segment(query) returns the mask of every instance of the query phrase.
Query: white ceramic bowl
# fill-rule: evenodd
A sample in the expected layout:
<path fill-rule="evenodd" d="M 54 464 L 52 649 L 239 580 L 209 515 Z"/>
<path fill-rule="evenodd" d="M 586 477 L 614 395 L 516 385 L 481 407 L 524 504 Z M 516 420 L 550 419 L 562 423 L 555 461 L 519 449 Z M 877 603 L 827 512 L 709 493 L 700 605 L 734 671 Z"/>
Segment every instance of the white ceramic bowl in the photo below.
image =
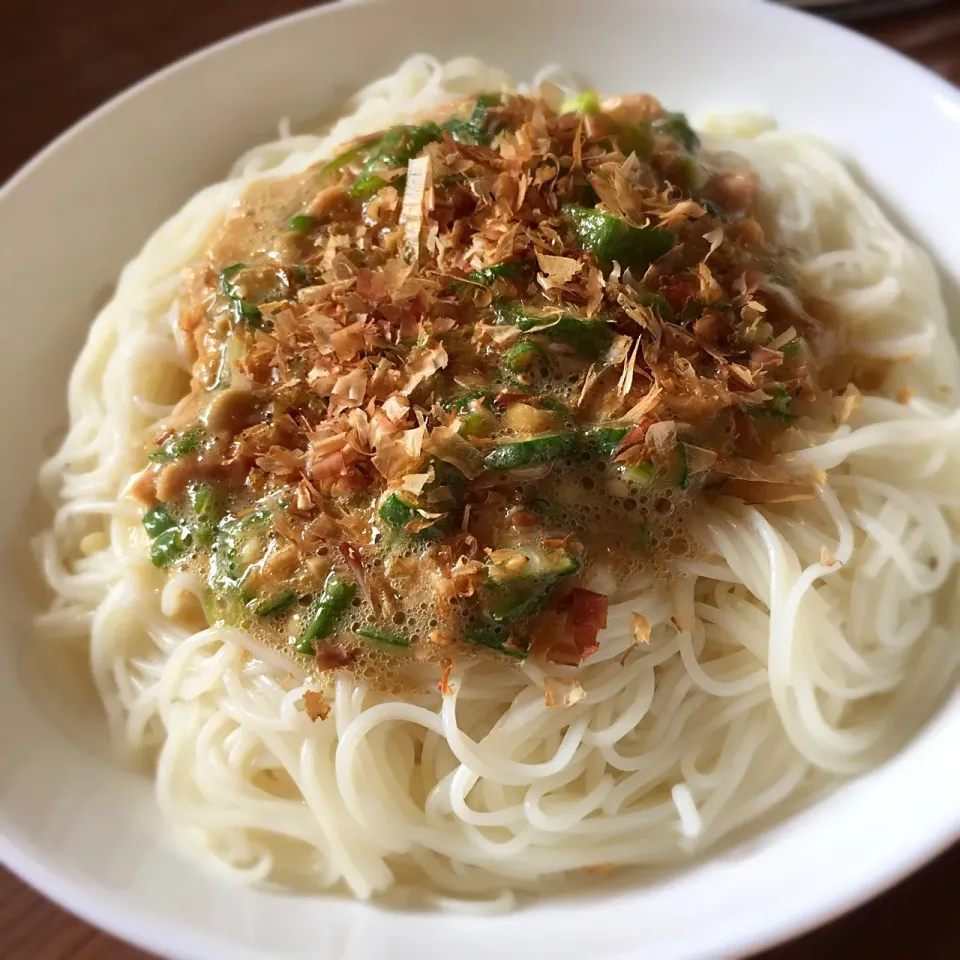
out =
<path fill-rule="evenodd" d="M 896 759 L 739 850 L 664 881 L 548 902 L 493 920 L 396 913 L 352 901 L 304 898 L 231 886 L 184 861 L 168 843 L 146 779 L 117 768 L 96 745 L 97 718 L 38 704 L 38 686 L 25 680 L 25 652 L 30 642 L 31 593 L 24 589 L 25 533 L 36 526 L 34 479 L 43 448 L 64 424 L 64 381 L 88 324 L 122 266 L 150 232 L 201 185 L 221 178 L 233 157 L 274 133 L 278 117 L 308 118 L 421 48 L 443 57 L 473 52 L 524 78 L 545 61 L 559 61 L 581 72 L 594 86 L 613 91 L 652 90 L 668 104 L 692 112 L 743 106 L 771 112 L 787 127 L 818 132 L 844 149 L 901 222 L 937 256 L 949 287 L 960 278 L 957 171 L 960 160 L 960 92 L 896 55 L 851 34 L 788 9 L 747 0 L 554 0 L 550 3 L 489 0 L 468 5 L 445 0 L 405 0 L 402 6 L 378 2 L 342 3 L 269 24 L 186 59 L 111 102 L 46 149 L 0 193 L 0 287 L 8 336 L 4 342 L 0 528 L 13 567 L 0 582 L 0 859 L 63 906 L 130 941 L 176 960 L 291 958 L 411 959 L 534 956 L 573 960 L 625 957 L 671 960 L 741 955 L 817 924 L 876 893 L 938 852 L 960 833 L 960 695 L 954 697 Z"/>

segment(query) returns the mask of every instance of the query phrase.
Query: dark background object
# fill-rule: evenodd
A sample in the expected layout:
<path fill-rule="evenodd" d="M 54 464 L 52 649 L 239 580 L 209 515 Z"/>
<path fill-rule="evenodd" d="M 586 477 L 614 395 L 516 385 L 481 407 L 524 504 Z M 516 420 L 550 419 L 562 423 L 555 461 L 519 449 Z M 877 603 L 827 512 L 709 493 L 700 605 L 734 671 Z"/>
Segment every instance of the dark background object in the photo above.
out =
<path fill-rule="evenodd" d="M 850 22 L 884 14 L 890 14 L 932 5 L 938 0 L 835 0 L 831 3 L 824 0 L 779 0 L 787 5 L 809 10 L 842 22 Z"/>
<path fill-rule="evenodd" d="M 0 142 L 0 182 L 7 178 L 47 142 L 92 109 L 136 81 L 190 52 L 268 19 L 313 5 L 301 0 L 209 0 L 166 0 L 152 4 L 119 0 L 0 0 L 0 36 L 5 40 L 0 69 L 0 110 L 6 134 Z M 955 903 L 960 875 L 960 844 L 925 869 L 866 906 L 798 940 L 763 954 L 754 960 L 850 960 L 859 956 L 883 960 L 956 960 L 960 955 L 960 914 Z M 0 869 L 0 960 L 150 960 L 144 953 L 124 945 L 62 911 Z M 960 82 L 960 0 L 941 0 L 917 10 L 863 21 L 860 30 L 908 54 L 955 82 Z"/>

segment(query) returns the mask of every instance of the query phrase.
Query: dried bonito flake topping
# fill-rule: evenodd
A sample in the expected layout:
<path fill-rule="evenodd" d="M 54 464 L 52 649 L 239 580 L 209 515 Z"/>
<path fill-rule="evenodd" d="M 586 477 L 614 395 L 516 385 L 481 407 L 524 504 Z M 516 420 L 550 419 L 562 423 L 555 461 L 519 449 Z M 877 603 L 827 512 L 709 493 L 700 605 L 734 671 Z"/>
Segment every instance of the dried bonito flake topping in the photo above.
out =
<path fill-rule="evenodd" d="M 567 102 L 548 84 L 537 96 L 485 93 L 344 146 L 339 155 L 299 175 L 253 183 L 182 287 L 178 323 L 193 354 L 192 387 L 154 439 L 134 491 L 148 506 L 144 521 L 157 567 L 190 567 L 206 584 L 205 610 L 210 621 L 241 626 L 321 675 L 349 669 L 370 676 L 405 661 L 433 661 L 444 693 L 457 657 L 482 655 L 576 666 L 596 653 L 607 621 L 608 595 L 644 568 L 663 574 L 694 548 L 685 523 L 700 502 L 719 494 L 769 504 L 813 496 L 815 478 L 792 473 L 777 457 L 807 421 L 842 422 L 857 414 L 856 385 L 822 378 L 822 370 L 852 369 L 838 336 L 802 289 L 790 286 L 791 266 L 753 218 L 760 186 L 754 171 L 713 169 L 687 121 L 646 94 L 601 98 L 591 92 Z M 544 695 L 551 706 L 570 706 L 585 695 L 577 682 L 550 678 Z M 650 642 L 650 623 L 635 613 L 631 626 L 638 645 Z M 319 694 L 307 693 L 304 704 L 314 720 L 329 709 Z"/>

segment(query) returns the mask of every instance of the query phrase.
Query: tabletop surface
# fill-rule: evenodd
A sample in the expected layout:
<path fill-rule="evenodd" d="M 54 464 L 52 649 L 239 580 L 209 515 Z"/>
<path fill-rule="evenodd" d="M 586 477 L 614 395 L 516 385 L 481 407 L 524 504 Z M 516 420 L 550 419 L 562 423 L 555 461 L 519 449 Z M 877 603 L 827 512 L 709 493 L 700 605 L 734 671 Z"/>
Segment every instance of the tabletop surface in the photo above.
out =
<path fill-rule="evenodd" d="M 119 0 L 0 0 L 0 34 L 4 44 L 0 65 L 0 109 L 7 135 L 0 141 L 0 183 L 48 141 L 93 108 L 136 81 L 185 54 L 266 19 L 311 5 L 297 0 L 216 0 L 203 4 L 192 0 L 162 0 L 158 4 Z M 802 938 L 763 954 L 753 960 L 847 960 L 858 957 L 892 960 L 954 960 L 960 957 L 960 913 L 955 904 L 960 876 L 960 844 L 926 868 L 866 906 Z M 70 916 L 0 869 L 0 960 L 150 960 L 145 953 L 124 945 Z M 960 85 L 960 1 L 942 0 L 918 11 L 877 17 L 857 24 L 857 28 L 913 57 Z"/>

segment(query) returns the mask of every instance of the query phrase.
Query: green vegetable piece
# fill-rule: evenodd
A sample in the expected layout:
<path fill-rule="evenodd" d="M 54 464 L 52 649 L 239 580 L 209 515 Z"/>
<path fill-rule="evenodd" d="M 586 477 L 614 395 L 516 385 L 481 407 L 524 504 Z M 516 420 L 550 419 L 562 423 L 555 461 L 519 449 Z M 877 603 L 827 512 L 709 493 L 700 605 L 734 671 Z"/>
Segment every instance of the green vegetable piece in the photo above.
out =
<path fill-rule="evenodd" d="M 325 582 L 323 591 L 312 612 L 302 633 L 297 648 L 302 653 L 314 653 L 313 641 L 326 638 L 333 632 L 338 621 L 351 605 L 356 595 L 356 585 L 343 579 L 335 573 L 330 573 Z"/>
<path fill-rule="evenodd" d="M 552 590 L 561 579 L 575 574 L 582 568 L 579 560 L 561 549 L 528 548 L 522 551 L 528 558 L 528 563 L 516 573 L 508 574 L 498 568 L 498 580 L 488 576 L 481 587 L 481 596 L 487 616 L 498 624 L 512 623 L 534 613 L 542 607 Z"/>
<path fill-rule="evenodd" d="M 378 627 L 364 626 L 356 629 L 355 632 L 357 636 L 379 645 L 398 647 L 409 647 L 409 640 L 391 631 Z"/>
<path fill-rule="evenodd" d="M 242 262 L 237 262 L 222 269 L 219 275 L 221 288 L 223 292 L 231 296 L 235 296 L 235 288 L 232 282 L 232 277 L 247 265 Z"/>
<path fill-rule="evenodd" d="M 405 526 L 419 515 L 415 506 L 403 498 L 399 492 L 394 492 L 385 498 L 381 504 L 378 513 L 381 519 L 386 523 L 399 531 L 405 532 Z M 435 523 L 412 535 L 418 537 L 428 539 L 435 539 L 442 538 L 443 532 Z"/>
<path fill-rule="evenodd" d="M 461 436 L 468 438 L 472 438 L 476 437 L 481 438 L 489 436 L 493 431 L 495 420 L 491 423 L 492 418 L 492 414 L 474 413 L 468 413 L 461 416 L 461 424 L 459 432 Z"/>
<path fill-rule="evenodd" d="M 264 618 L 276 615 L 286 610 L 296 600 L 296 595 L 292 590 L 287 590 L 279 593 L 258 603 L 255 608 L 255 612 L 258 617 Z"/>
<path fill-rule="evenodd" d="M 379 154 L 380 162 L 384 162 L 395 168 L 406 165 L 410 160 L 418 155 L 428 143 L 439 141 L 442 137 L 442 131 L 436 123 L 429 121 L 419 125 L 401 127 L 398 137 L 385 146 L 381 143 L 381 149 Z"/>
<path fill-rule="evenodd" d="M 379 191 L 388 182 L 381 174 L 391 170 L 406 166 L 410 160 L 418 155 L 428 143 L 440 140 L 443 133 L 438 125 L 430 121 L 417 126 L 403 125 L 390 128 L 379 142 L 374 152 L 364 164 L 351 190 L 351 195 L 354 199 L 367 200 Z"/>
<path fill-rule="evenodd" d="M 172 527 L 157 535 L 153 542 L 150 552 L 150 559 L 154 566 L 161 568 L 168 566 L 181 556 L 186 548 L 186 543 L 181 530 L 177 527 Z"/>
<path fill-rule="evenodd" d="M 502 96 L 498 94 L 482 94 L 477 99 L 471 114 L 465 119 L 454 116 L 444 122 L 443 127 L 458 142 L 489 146 L 501 126 L 489 114 L 490 108 L 502 105 Z"/>
<path fill-rule="evenodd" d="M 143 518 L 143 524 L 147 533 L 150 538 L 155 538 L 172 528 L 177 526 L 177 522 L 164 506 L 156 506 L 146 511 Z"/>
<path fill-rule="evenodd" d="M 244 322 L 252 326 L 259 326 L 262 319 L 262 314 L 259 308 L 255 305 L 246 300 L 235 298 L 233 303 L 237 321 L 242 323 Z"/>
<path fill-rule="evenodd" d="M 621 219 L 603 212 L 573 204 L 566 204 L 562 208 L 579 246 L 583 249 L 591 251 L 602 261 L 617 261 L 622 265 L 638 268 L 645 267 L 665 254 L 675 245 L 676 235 L 669 230 L 655 226 L 635 227 Z"/>
<path fill-rule="evenodd" d="M 489 620 L 475 623 L 468 624 L 464 631 L 465 639 L 469 642 L 501 652 L 518 659 L 526 659 L 528 655 L 527 651 L 504 646 L 509 638 L 510 634 L 508 629 Z"/>
<path fill-rule="evenodd" d="M 596 91 L 592 90 L 586 90 L 581 93 L 569 98 L 565 100 L 561 106 L 560 113 L 568 113 L 573 112 L 583 114 L 594 114 L 600 112 L 600 103 Z"/>
<path fill-rule="evenodd" d="M 270 526 L 271 512 L 267 507 L 261 507 L 241 517 L 230 516 L 221 523 L 217 540 L 216 575 L 223 588 L 239 585 L 250 566 L 261 558 L 266 549 Z"/>
<path fill-rule="evenodd" d="M 525 440 L 500 444 L 488 453 L 484 461 L 484 467 L 488 470 L 512 470 L 551 462 L 574 453 L 579 447 L 579 436 L 575 430 L 560 433 L 548 434 Z"/>
<path fill-rule="evenodd" d="M 417 515 L 415 507 L 402 498 L 401 494 L 393 493 L 384 499 L 378 511 L 380 518 L 390 525 L 401 529 Z"/>
<path fill-rule="evenodd" d="M 492 305 L 496 322 L 500 324 L 518 326 L 523 322 L 527 325 L 520 329 L 527 329 L 550 322 L 548 317 L 535 317 L 525 312 L 521 302 L 515 299 L 495 298 Z"/>
<path fill-rule="evenodd" d="M 519 279 L 526 270 L 526 265 L 520 261 L 505 261 L 467 274 L 464 281 L 492 288 L 497 279 Z M 465 283 L 457 281 L 451 285 L 463 289 Z"/>
<path fill-rule="evenodd" d="M 337 155 L 325 164 L 318 172 L 320 176 L 325 176 L 336 172 L 359 156 L 365 153 L 375 146 L 376 141 L 367 140 L 351 147 Z"/>
<path fill-rule="evenodd" d="M 652 127 L 657 134 L 670 137 L 677 141 L 690 153 L 696 153 L 700 145 L 700 139 L 691 127 L 685 114 L 681 112 L 672 112 L 668 111 L 663 118 L 654 121 Z"/>
<path fill-rule="evenodd" d="M 505 358 L 506 366 L 511 372 L 521 374 L 529 371 L 536 364 L 542 368 L 546 361 L 545 355 L 539 346 L 534 341 L 524 340 L 516 343 L 507 351 Z"/>
<path fill-rule="evenodd" d="M 797 418 L 791 411 L 792 398 L 787 388 L 780 384 L 776 384 L 772 386 L 773 395 L 769 404 L 760 403 L 743 405 L 745 409 L 753 416 L 761 418 L 766 418 L 785 425 L 792 424 Z"/>
<path fill-rule="evenodd" d="M 198 484 L 189 489 L 189 501 L 194 514 L 200 519 L 211 519 L 217 514 L 218 510 L 216 489 L 211 484 Z"/>
<path fill-rule="evenodd" d="M 259 322 L 262 318 L 261 312 L 257 306 L 242 298 L 239 290 L 232 278 L 247 265 L 242 262 L 238 262 L 223 268 L 220 272 L 220 284 L 223 291 L 232 301 L 232 306 L 238 323 L 247 323 L 252 326 L 260 326 Z"/>
<path fill-rule="evenodd" d="M 469 408 L 472 402 L 476 400 L 482 401 L 485 406 L 489 406 L 491 395 L 487 390 L 478 389 L 463 394 L 453 399 L 441 402 L 441 407 L 446 410 L 459 413 Z"/>
<path fill-rule="evenodd" d="M 216 538 L 216 524 L 220 517 L 220 504 L 215 488 L 208 484 L 196 484 L 191 487 L 188 493 L 189 502 L 196 519 L 196 523 L 192 525 L 194 537 L 199 545 L 208 548 L 212 546 Z"/>
<path fill-rule="evenodd" d="M 621 470 L 621 474 L 624 480 L 632 484 L 642 487 L 648 486 L 652 482 L 655 475 L 655 470 L 651 463 L 643 462 L 642 463 L 630 465 L 624 465 Z"/>
<path fill-rule="evenodd" d="M 358 177 L 351 189 L 351 195 L 354 199 L 365 201 L 370 199 L 384 187 L 387 185 L 387 180 L 377 175 Z"/>
<path fill-rule="evenodd" d="M 493 302 L 494 316 L 498 323 L 514 325 L 524 332 L 540 333 L 571 346 L 577 354 L 586 358 L 596 358 L 607 350 L 613 336 L 611 326 L 604 319 L 581 319 L 565 314 L 559 315 L 539 315 L 528 313 L 519 301 L 499 298 Z"/>
<path fill-rule="evenodd" d="M 773 395 L 772 411 L 784 422 L 792 422 L 797 418 L 791 411 L 792 398 L 787 388 L 779 384 L 772 386 Z"/>
<path fill-rule="evenodd" d="M 221 590 L 207 589 L 201 597 L 202 608 L 209 624 L 223 624 L 240 627 L 247 622 L 247 611 L 242 596 L 238 590 Z"/>
<path fill-rule="evenodd" d="M 595 359 L 607 350 L 612 339 L 612 331 L 609 324 L 602 319 L 582 320 L 565 314 L 555 325 L 544 331 L 545 334 L 572 347 L 577 354 L 586 358 Z"/>
<path fill-rule="evenodd" d="M 197 452 L 201 449 L 201 433 L 197 430 L 191 430 L 172 439 L 158 449 L 151 451 L 148 455 L 148 459 L 153 462 L 171 462 Z"/>
<path fill-rule="evenodd" d="M 308 214 L 299 214 L 292 217 L 289 222 L 290 229 L 299 233 L 305 233 L 309 231 L 315 222 L 315 218 Z"/>
<path fill-rule="evenodd" d="M 632 427 L 611 423 L 610 425 L 598 425 L 584 431 L 583 437 L 584 445 L 593 453 L 605 459 L 609 459 L 614 456 L 621 442 Z"/>
<path fill-rule="evenodd" d="M 780 346 L 780 349 L 785 358 L 805 360 L 809 355 L 809 350 L 805 339 L 800 336 Z"/>
<path fill-rule="evenodd" d="M 233 367 L 246 353 L 246 346 L 242 335 L 231 334 L 225 340 L 221 349 L 219 367 L 213 389 L 222 389 L 228 387 L 232 379 Z"/>

